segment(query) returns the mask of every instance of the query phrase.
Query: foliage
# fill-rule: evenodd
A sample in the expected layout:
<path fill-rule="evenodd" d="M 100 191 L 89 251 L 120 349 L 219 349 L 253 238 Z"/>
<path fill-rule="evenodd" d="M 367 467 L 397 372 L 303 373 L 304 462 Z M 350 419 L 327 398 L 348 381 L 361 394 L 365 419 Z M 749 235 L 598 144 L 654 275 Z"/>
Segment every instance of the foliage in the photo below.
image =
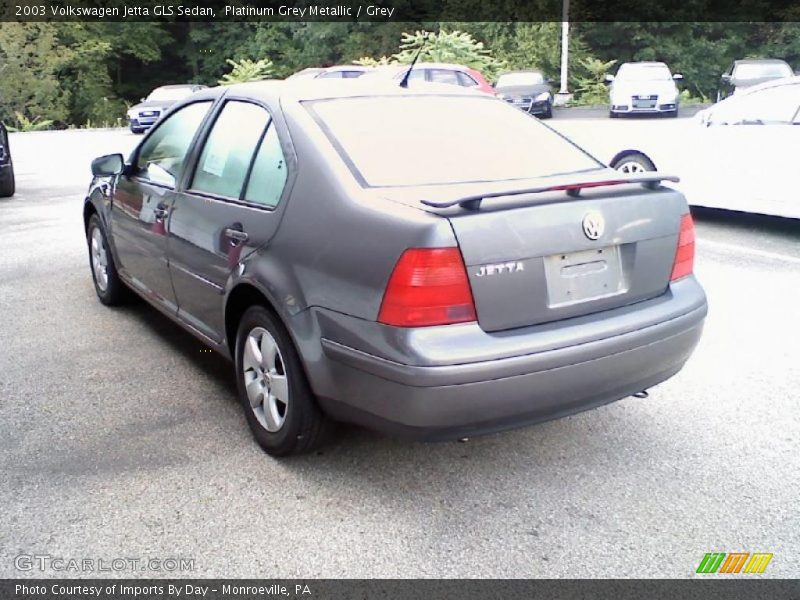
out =
<path fill-rule="evenodd" d="M 63 22 L 0 23 L 0 120 L 19 125 L 18 112 L 31 122 L 52 121 L 52 127 L 113 123 L 125 115 L 125 109 L 158 85 L 194 82 L 212 85 L 219 81 L 286 76 L 305 67 L 352 63 L 365 64 L 409 63 L 421 47 L 420 60 L 467 64 L 483 72 L 490 80 L 506 69 L 539 69 L 552 81 L 560 77 L 561 24 L 556 22 L 429 22 L 414 26 L 403 22 Z M 684 76 L 681 88 L 685 103 L 715 97 L 721 74 L 734 59 L 749 57 L 779 57 L 800 69 L 800 9 L 792 7 L 779 23 L 573 22 L 570 26 L 569 88 L 580 103 L 607 102 L 607 89 L 598 82 L 598 66 L 615 61 L 613 68 L 626 61 L 660 60 Z M 251 57 L 250 66 L 237 63 L 239 71 L 233 73 L 230 58 Z M 267 70 L 244 71 L 259 64 L 269 65 Z M 443 8 L 461 6 L 457 0 L 446 1 Z"/>
<path fill-rule="evenodd" d="M 394 60 L 384 55 L 378 59 L 367 56 L 362 57 L 353 61 L 354 64 L 363 66 L 374 67 L 389 65 L 394 63 Z"/>
<path fill-rule="evenodd" d="M 27 118 L 36 117 L 53 121 L 67 121 L 70 89 L 62 86 L 58 76 L 71 55 L 69 51 L 59 47 L 56 25 L 48 23 L 7 23 L 0 23 L 0 99 L 0 119 L 10 121 L 19 113 Z"/>
<path fill-rule="evenodd" d="M 616 62 L 615 60 L 607 61 L 602 61 L 596 58 L 585 58 L 580 61 L 580 64 L 587 74 L 579 77 L 576 90 L 577 98 L 577 102 L 581 104 L 605 104 L 608 100 L 608 90 L 605 78 L 611 68 Z"/>
<path fill-rule="evenodd" d="M 273 69 L 272 61 L 266 59 L 262 59 L 255 61 L 248 59 L 242 59 L 238 61 L 229 59 L 226 61 L 232 68 L 231 72 L 224 75 L 218 82 L 221 85 L 230 85 L 232 84 L 263 80 L 269 78 Z"/>
<path fill-rule="evenodd" d="M 53 120 L 40 120 L 39 117 L 34 117 L 33 119 L 29 119 L 23 114 L 19 112 L 15 113 L 17 125 L 15 126 L 7 126 L 7 130 L 14 132 L 27 132 L 44 130 L 49 128 L 53 125 Z"/>
<path fill-rule="evenodd" d="M 419 53 L 419 62 L 437 62 L 462 64 L 479 70 L 488 78 L 492 78 L 504 67 L 503 63 L 495 59 L 483 43 L 474 39 L 471 34 L 460 31 L 447 31 L 443 29 L 437 32 L 421 30 L 410 33 L 403 33 L 399 50 L 392 58 L 397 62 L 403 64 L 410 64 Z"/>

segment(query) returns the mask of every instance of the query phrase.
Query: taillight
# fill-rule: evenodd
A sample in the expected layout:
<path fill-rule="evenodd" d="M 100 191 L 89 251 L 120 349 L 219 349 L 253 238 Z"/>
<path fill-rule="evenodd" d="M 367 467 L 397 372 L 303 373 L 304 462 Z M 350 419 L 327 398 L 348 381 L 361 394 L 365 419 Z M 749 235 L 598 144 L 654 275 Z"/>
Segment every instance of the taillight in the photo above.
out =
<path fill-rule="evenodd" d="M 692 274 L 695 251 L 695 230 L 691 214 L 687 213 L 681 217 L 680 228 L 677 248 L 670 280 L 673 281 Z"/>
<path fill-rule="evenodd" d="M 378 322 L 399 327 L 418 327 L 476 321 L 476 314 L 472 294 L 463 260 L 457 247 L 447 248 L 415 248 L 405 250 L 397 262 L 387 285 L 378 317 Z"/>

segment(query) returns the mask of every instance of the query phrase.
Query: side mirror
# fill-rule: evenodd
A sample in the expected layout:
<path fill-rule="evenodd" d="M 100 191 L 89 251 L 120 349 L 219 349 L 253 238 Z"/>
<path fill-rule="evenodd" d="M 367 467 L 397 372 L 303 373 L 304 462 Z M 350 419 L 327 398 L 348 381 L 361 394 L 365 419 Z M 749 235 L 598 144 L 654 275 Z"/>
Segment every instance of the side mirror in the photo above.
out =
<path fill-rule="evenodd" d="M 683 80 L 683 75 L 679 73 L 676 73 L 672 75 L 673 80 L 679 81 Z"/>
<path fill-rule="evenodd" d="M 726 83 L 731 81 L 731 75 L 726 73 L 721 76 L 721 81 L 726 82 Z"/>
<path fill-rule="evenodd" d="M 140 102 L 145 102 L 146 100 L 146 98 L 145 97 L 141 97 L 140 100 Z"/>
<path fill-rule="evenodd" d="M 93 176 L 98 177 L 105 177 L 118 175 L 122 173 L 124 166 L 124 160 L 122 154 L 112 154 L 99 157 L 92 161 L 91 166 Z"/>
<path fill-rule="evenodd" d="M 606 74 L 604 80 L 606 84 L 610 84 L 611 83 L 615 80 L 615 76 L 611 74 Z"/>

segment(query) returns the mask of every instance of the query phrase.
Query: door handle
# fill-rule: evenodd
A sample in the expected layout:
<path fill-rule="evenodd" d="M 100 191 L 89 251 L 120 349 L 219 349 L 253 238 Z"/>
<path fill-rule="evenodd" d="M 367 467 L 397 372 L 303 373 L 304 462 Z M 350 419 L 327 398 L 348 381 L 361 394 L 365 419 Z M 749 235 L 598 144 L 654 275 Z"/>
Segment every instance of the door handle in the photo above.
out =
<path fill-rule="evenodd" d="M 154 208 L 154 215 L 157 220 L 162 220 L 166 219 L 169 213 L 169 208 L 163 205 L 159 205 Z"/>
<path fill-rule="evenodd" d="M 226 228 L 224 232 L 227 237 L 231 239 L 231 243 L 235 245 L 247 241 L 249 237 L 247 233 L 241 230 L 237 229 L 230 228 Z"/>

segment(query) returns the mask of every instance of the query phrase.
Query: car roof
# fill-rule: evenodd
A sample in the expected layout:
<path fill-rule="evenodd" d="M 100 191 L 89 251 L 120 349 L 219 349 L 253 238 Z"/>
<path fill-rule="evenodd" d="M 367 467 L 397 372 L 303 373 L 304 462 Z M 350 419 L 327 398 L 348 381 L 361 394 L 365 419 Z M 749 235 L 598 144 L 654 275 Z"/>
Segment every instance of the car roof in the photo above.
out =
<path fill-rule="evenodd" d="M 415 69 L 427 68 L 428 69 L 440 69 L 465 71 L 476 70 L 471 67 L 463 65 L 451 63 L 427 62 L 418 62 L 413 65 Z M 382 65 L 375 68 L 376 71 L 393 71 L 406 69 L 412 65 L 409 64 L 391 64 L 387 65 Z"/>
<path fill-rule="evenodd" d="M 527 73 L 543 75 L 543 71 L 535 69 L 519 69 L 521 70 L 503 71 L 499 76 L 511 74 L 529 74 Z"/>
<path fill-rule="evenodd" d="M 190 87 L 199 87 L 197 86 L 205 87 L 200 84 L 194 84 L 188 83 L 186 84 L 172 84 L 159 86 L 153 89 L 174 89 Z"/>
<path fill-rule="evenodd" d="M 424 86 L 400 87 L 397 82 L 377 79 L 366 81 L 362 78 L 346 80 L 334 79 L 301 79 L 288 80 L 266 80 L 209 88 L 193 95 L 190 99 L 216 98 L 225 93 L 266 102 L 274 102 L 284 100 L 301 102 L 327 99 L 380 96 L 444 96 L 487 97 L 472 89 L 446 84 L 429 83 Z"/>
<path fill-rule="evenodd" d="M 667 66 L 666 63 L 657 61 L 634 61 L 630 62 L 623 63 L 620 67 L 628 65 L 645 66 Z"/>
<path fill-rule="evenodd" d="M 357 65 L 353 64 L 351 65 L 336 65 L 326 68 L 320 69 L 320 72 L 351 71 L 370 71 L 373 67 L 362 65 Z"/>
<path fill-rule="evenodd" d="M 735 60 L 733 64 L 788 64 L 785 60 L 779 59 L 769 58 L 771 59 L 743 59 Z"/>

